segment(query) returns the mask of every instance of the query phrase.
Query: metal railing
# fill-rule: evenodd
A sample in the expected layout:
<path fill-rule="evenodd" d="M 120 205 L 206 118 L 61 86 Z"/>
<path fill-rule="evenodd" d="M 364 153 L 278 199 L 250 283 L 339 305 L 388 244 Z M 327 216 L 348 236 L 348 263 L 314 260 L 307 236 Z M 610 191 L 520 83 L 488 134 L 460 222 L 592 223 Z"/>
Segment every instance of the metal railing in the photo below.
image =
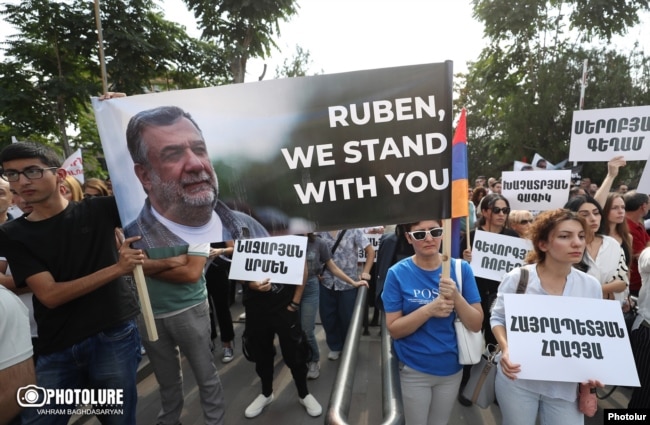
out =
<path fill-rule="evenodd" d="M 325 424 L 332 425 L 347 425 L 358 354 L 362 329 L 362 319 L 368 291 L 367 287 L 359 287 L 352 318 L 341 357 L 341 361 L 331 395 L 325 418 Z M 384 420 L 381 425 L 401 425 L 405 423 L 402 403 L 397 360 L 392 354 L 390 338 L 385 325 L 385 320 L 381 320 L 381 335 L 382 339 L 381 346 L 382 399 Z"/>

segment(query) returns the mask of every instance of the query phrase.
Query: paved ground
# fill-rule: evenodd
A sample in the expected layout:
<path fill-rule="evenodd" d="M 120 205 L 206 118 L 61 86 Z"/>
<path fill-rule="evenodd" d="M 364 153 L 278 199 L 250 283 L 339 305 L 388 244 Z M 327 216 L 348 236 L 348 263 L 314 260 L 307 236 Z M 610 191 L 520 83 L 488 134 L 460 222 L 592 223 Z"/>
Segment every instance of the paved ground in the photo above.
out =
<path fill-rule="evenodd" d="M 298 402 L 297 393 L 290 374 L 278 356 L 276 363 L 275 384 L 275 400 L 258 418 L 246 419 L 243 413 L 246 407 L 260 392 L 260 384 L 254 370 L 254 365 L 246 360 L 241 353 L 241 348 L 237 345 L 235 351 L 235 360 L 225 365 L 220 362 L 220 350 L 215 350 L 218 368 L 226 396 L 226 424 L 324 424 L 324 417 L 310 418 Z M 382 423 L 382 406 L 380 362 L 380 340 L 378 327 L 371 327 L 371 336 L 362 336 L 352 395 L 348 423 L 358 425 L 376 425 Z M 137 424 L 154 425 L 159 407 L 158 387 L 155 379 L 146 366 L 148 362 L 145 355 L 142 366 L 143 370 L 142 378 L 138 385 L 139 398 Z M 309 388 L 326 412 L 339 361 L 328 361 L 323 329 L 317 325 L 317 335 L 321 352 L 321 378 L 309 382 Z M 494 405 L 484 410 L 474 406 L 465 408 L 456 402 L 451 417 L 450 425 L 497 425 L 501 419 L 498 406 Z M 183 362 L 185 390 L 185 407 L 181 420 L 184 425 L 198 425 L 204 423 L 193 374 L 187 364 Z M 586 418 L 585 425 L 603 425 L 603 408 L 626 408 L 631 390 L 618 387 L 610 397 L 599 402 L 599 411 L 594 418 Z M 99 424 L 96 418 L 73 418 L 71 422 L 91 424 Z M 243 322 L 236 322 L 236 342 L 240 341 L 244 326 Z M 233 317 L 237 318 L 243 310 L 239 301 L 232 308 Z"/>

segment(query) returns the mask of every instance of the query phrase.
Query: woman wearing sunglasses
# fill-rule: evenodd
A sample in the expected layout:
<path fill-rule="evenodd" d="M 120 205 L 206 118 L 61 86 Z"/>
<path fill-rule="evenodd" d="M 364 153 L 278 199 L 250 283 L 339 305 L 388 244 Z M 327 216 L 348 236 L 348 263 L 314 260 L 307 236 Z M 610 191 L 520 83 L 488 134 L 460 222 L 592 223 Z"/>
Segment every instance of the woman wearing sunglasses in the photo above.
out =
<path fill-rule="evenodd" d="M 404 225 L 406 241 L 413 247 L 414 255 L 401 260 L 389 269 L 385 280 L 382 299 L 386 313 L 386 324 L 389 332 L 394 341 L 394 350 L 400 362 L 400 378 L 406 423 L 410 425 L 447 424 L 459 389 L 462 375 L 462 367 L 458 362 L 458 351 L 455 331 L 453 323 L 457 315 L 466 327 L 474 332 L 480 329 L 483 317 L 478 291 L 472 270 L 467 262 L 461 262 L 462 284 L 462 293 L 457 289 L 456 260 L 451 261 L 451 278 L 442 278 L 442 257 L 440 253 L 443 231 L 440 220 L 426 220 Z"/>
<path fill-rule="evenodd" d="M 515 231 L 520 236 L 518 237 L 527 238 L 527 233 L 531 226 L 534 220 L 533 216 L 531 212 L 527 210 L 512 210 L 508 216 L 507 227 Z"/>
<path fill-rule="evenodd" d="M 510 212 L 510 208 L 508 200 L 501 195 L 492 193 L 484 197 L 480 205 L 481 215 L 475 230 L 471 231 L 469 235 L 461 238 L 460 246 L 463 250 L 463 259 L 470 263 L 472 258 L 472 246 L 474 239 L 476 230 L 478 230 L 516 237 L 520 237 L 517 232 L 506 227 L 507 220 Z M 496 344 L 496 339 L 492 333 L 489 321 L 490 317 L 490 309 L 496 298 L 500 282 L 480 277 L 476 277 L 476 281 L 478 286 L 484 316 L 482 328 L 484 335 L 487 344 Z M 461 394 L 470 376 L 471 365 L 465 368 L 458 399 L 463 406 L 469 406 L 473 403 Z"/>
<path fill-rule="evenodd" d="M 509 201 L 501 195 L 497 194 L 489 194 L 483 200 L 480 205 L 481 213 L 481 217 L 478 222 L 476 229 L 470 232 L 469 237 L 469 248 L 467 249 L 468 243 L 466 237 L 462 238 L 460 246 L 464 249 L 463 254 L 463 259 L 470 263 L 472 258 L 472 246 L 476 230 L 501 234 L 515 237 L 519 237 L 518 233 L 513 230 L 506 227 L 506 225 L 510 211 Z M 478 277 L 476 279 L 478 286 L 482 305 L 485 315 L 483 323 L 483 330 L 485 334 L 486 343 L 496 344 L 496 340 L 492 334 L 489 323 L 489 314 L 490 308 L 496 296 L 498 288 L 500 282 L 484 278 Z"/>

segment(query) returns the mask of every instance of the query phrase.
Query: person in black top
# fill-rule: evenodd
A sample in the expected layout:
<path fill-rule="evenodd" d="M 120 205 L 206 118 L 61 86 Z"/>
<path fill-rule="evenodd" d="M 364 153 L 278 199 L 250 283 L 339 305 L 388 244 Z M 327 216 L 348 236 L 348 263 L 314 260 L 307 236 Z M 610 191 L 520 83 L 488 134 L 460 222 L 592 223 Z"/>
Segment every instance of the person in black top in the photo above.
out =
<path fill-rule="evenodd" d="M 508 200 L 501 195 L 492 193 L 486 196 L 481 203 L 481 217 L 477 224 L 477 229 L 471 231 L 469 235 L 469 243 L 470 249 L 463 249 L 463 257 L 466 261 L 471 262 L 472 256 L 472 252 L 471 248 L 476 230 L 496 233 L 508 236 L 519 237 L 517 232 L 506 227 L 507 219 L 510 212 L 510 208 Z M 496 344 L 496 340 L 492 334 L 489 322 L 489 313 L 491 305 L 495 299 L 500 281 L 496 281 L 479 277 L 475 277 L 477 282 L 484 314 L 483 330 L 485 335 L 486 343 Z M 467 237 L 461 238 L 461 247 L 467 247 Z"/>
<path fill-rule="evenodd" d="M 255 368 L 262 385 L 262 391 L 245 410 L 245 417 L 253 418 L 261 414 L 264 408 L 274 400 L 273 387 L 274 359 L 275 355 L 274 338 L 278 334 L 283 360 L 291 371 L 297 390 L 300 404 L 304 406 L 309 415 L 315 417 L 321 415 L 322 407 L 308 390 L 307 383 L 308 342 L 302 330 L 299 310 L 305 281 L 301 286 L 273 283 L 268 279 L 258 282 L 247 282 L 243 284 L 243 300 L 246 316 L 243 347 L 246 357 L 255 363 Z M 308 277 L 306 266 L 304 280 Z"/>
<path fill-rule="evenodd" d="M 389 234 L 385 234 L 381 237 L 379 242 L 377 260 L 375 264 L 376 272 L 376 294 L 375 307 L 383 311 L 384 310 L 383 303 L 381 296 L 383 289 L 386 276 L 390 267 L 403 259 L 414 255 L 414 250 L 412 245 L 408 243 L 405 237 L 404 224 L 399 224 L 395 226 L 395 231 Z"/>
<path fill-rule="evenodd" d="M 500 194 L 493 193 L 484 197 L 480 205 L 481 215 L 477 224 L 477 228 L 469 233 L 469 249 L 465 248 L 468 246 L 467 236 L 462 237 L 461 242 L 461 247 L 464 248 L 463 253 L 463 259 L 470 263 L 472 258 L 472 246 L 474 239 L 476 230 L 502 234 L 508 236 L 519 237 L 517 232 L 506 227 L 510 206 L 508 200 Z M 484 315 L 482 329 L 484 333 L 485 340 L 487 344 L 496 344 L 496 339 L 493 334 L 490 325 L 490 309 L 496 298 L 500 281 L 491 280 L 486 278 L 476 276 L 475 279 L 477 283 Z M 471 366 L 465 366 L 458 397 L 459 402 L 467 407 L 472 404 L 470 400 L 464 397 L 462 393 L 465 385 L 469 379 Z"/>
<path fill-rule="evenodd" d="M 135 321 L 139 308 L 135 295 L 124 277 L 145 261 L 143 252 L 129 246 L 140 237 L 127 238 L 117 249 L 115 229 L 121 225 L 114 197 L 98 197 L 70 203 L 61 193 L 60 186 L 66 175 L 58 155 L 46 146 L 29 142 L 10 144 L 0 152 L 2 176 L 16 193 L 34 208 L 31 213 L 4 224 L 0 229 L 0 245 L 5 251 L 17 287 L 29 286 L 34 294 L 34 311 L 39 333 L 37 350 L 40 354 L 36 366 L 37 385 L 46 389 L 114 389 L 122 392 L 122 415 L 98 415 L 103 424 L 135 424 L 137 395 L 136 378 L 137 366 L 140 360 L 140 338 Z M 36 407 L 23 410 L 23 421 L 31 423 L 67 424 L 71 414 L 39 415 Z M 28 404 L 67 412 L 80 403 L 58 404 L 41 393 L 39 399 Z"/>

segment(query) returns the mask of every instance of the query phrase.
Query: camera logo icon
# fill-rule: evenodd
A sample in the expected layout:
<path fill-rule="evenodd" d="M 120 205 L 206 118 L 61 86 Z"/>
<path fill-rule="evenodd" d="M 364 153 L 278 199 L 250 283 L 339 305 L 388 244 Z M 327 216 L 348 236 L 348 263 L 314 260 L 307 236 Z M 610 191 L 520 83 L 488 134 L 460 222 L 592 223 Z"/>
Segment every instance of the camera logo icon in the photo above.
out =
<path fill-rule="evenodd" d="M 47 401 L 47 394 L 46 389 L 35 385 L 27 385 L 27 386 L 19 388 L 17 392 L 17 403 L 22 407 L 41 407 L 45 405 Z"/>

